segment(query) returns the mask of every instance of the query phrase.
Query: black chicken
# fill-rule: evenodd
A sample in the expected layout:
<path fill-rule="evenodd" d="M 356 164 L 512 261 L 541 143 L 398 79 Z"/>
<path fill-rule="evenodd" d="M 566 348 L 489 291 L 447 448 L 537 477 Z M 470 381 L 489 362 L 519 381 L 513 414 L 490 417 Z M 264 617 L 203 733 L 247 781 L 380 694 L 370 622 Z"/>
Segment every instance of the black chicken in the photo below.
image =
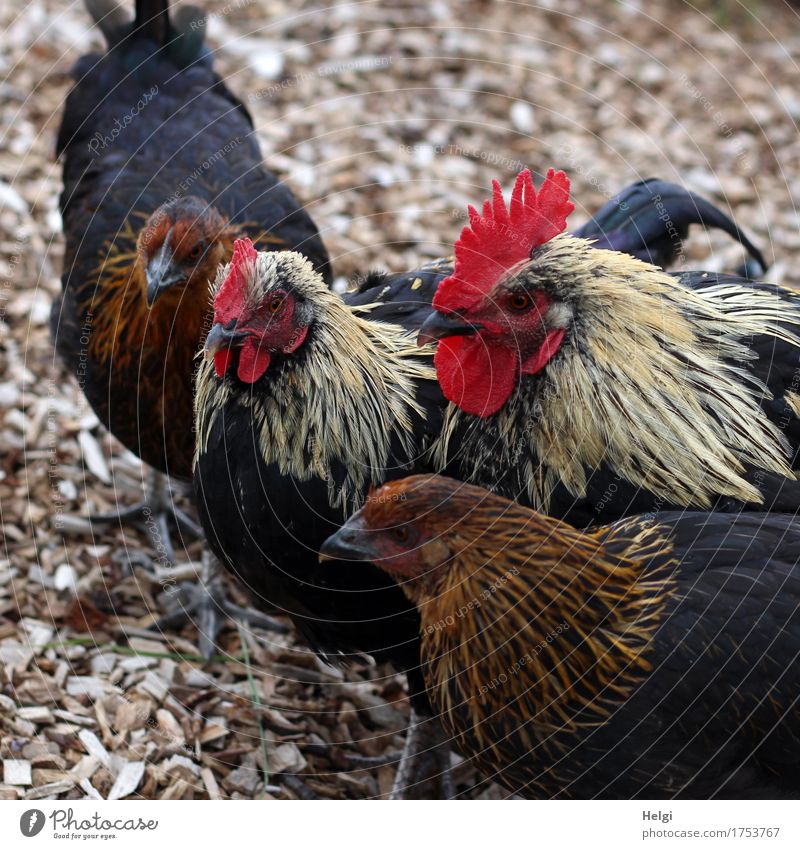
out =
<path fill-rule="evenodd" d="M 293 248 L 306 255 L 329 281 L 328 258 L 314 223 L 287 188 L 264 166 L 247 110 L 212 69 L 210 55 L 203 43 L 203 17 L 192 7 L 181 7 L 171 21 L 166 1 L 138 0 L 133 23 L 113 3 L 88 3 L 108 42 L 108 52 L 81 57 L 73 72 L 76 81 L 67 98 L 58 139 L 64 182 L 61 204 L 66 239 L 62 297 L 53 304 L 51 324 L 57 350 L 77 379 L 103 425 L 150 466 L 180 480 L 190 479 L 194 446 L 192 385 L 195 357 L 211 317 L 209 288 L 219 263 L 229 260 L 234 239 L 247 233 L 265 250 Z M 190 530 L 194 523 L 171 507 L 162 479 L 146 502 L 95 520 L 139 520 L 149 517 L 155 547 L 173 558 L 165 516 L 174 514 Z M 206 636 L 216 630 L 216 619 L 204 593 L 188 604 L 201 615 Z M 206 652 L 212 643 L 201 636 Z"/>

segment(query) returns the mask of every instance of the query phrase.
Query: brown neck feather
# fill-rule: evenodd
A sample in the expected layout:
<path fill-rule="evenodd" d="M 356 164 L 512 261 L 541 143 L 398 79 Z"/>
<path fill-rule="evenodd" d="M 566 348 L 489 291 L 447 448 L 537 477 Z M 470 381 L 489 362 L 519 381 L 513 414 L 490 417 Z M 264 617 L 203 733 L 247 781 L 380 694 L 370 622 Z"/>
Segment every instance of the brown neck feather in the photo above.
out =
<path fill-rule="evenodd" d="M 638 528 L 638 536 L 627 545 L 608 545 L 615 533 L 624 540 L 624 530 L 604 529 L 605 539 L 537 516 L 533 521 L 520 507 L 520 517 L 507 513 L 492 527 L 493 550 L 482 550 L 479 538 L 454 567 L 442 573 L 437 587 L 425 591 L 426 602 L 416 598 L 422 617 L 423 656 L 427 658 L 426 678 L 432 695 L 447 724 L 457 727 L 456 714 L 469 713 L 476 745 L 492 744 L 483 727 L 486 716 L 501 712 L 520 727 L 531 720 L 534 734 L 542 741 L 555 731 L 573 731 L 602 723 L 613 707 L 642 680 L 649 670 L 648 649 L 663 612 L 665 590 L 671 581 L 670 545 L 659 528 Z M 522 545 L 531 522 L 545 521 L 547 535 L 533 534 L 536 545 Z M 497 555 L 497 529 L 501 527 L 508 540 Z M 660 566 L 652 569 L 654 555 Z"/>

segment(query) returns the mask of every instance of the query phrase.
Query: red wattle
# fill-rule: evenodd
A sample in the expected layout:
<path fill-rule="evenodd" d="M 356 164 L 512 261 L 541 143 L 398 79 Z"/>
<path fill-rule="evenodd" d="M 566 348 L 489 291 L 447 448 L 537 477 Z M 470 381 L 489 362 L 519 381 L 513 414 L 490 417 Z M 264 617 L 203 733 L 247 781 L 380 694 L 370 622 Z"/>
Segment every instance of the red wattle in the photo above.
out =
<path fill-rule="evenodd" d="M 270 352 L 265 348 L 259 346 L 258 340 L 253 337 L 248 337 L 240 351 L 237 373 L 239 380 L 246 383 L 254 383 L 264 374 L 270 364 L 271 358 Z"/>
<path fill-rule="evenodd" d="M 226 347 L 219 350 L 214 354 L 214 363 L 216 374 L 220 378 L 224 376 L 229 366 L 232 357 L 232 353 L 231 349 Z"/>
<path fill-rule="evenodd" d="M 294 338 L 286 345 L 281 349 L 283 353 L 292 353 L 304 343 L 308 333 L 308 326 L 306 325 L 299 329 Z"/>
<path fill-rule="evenodd" d="M 543 342 L 536 352 L 523 363 L 521 367 L 521 371 L 526 374 L 534 374 L 539 372 L 549 361 L 553 357 L 560 347 L 563 341 L 565 334 L 565 329 L 554 329 L 547 333 Z"/>
<path fill-rule="evenodd" d="M 446 398 L 467 413 L 485 418 L 497 412 L 509 398 L 517 382 L 519 365 L 516 353 L 500 346 L 488 345 L 480 335 L 448 337 L 439 341 L 434 361 L 440 385 Z"/>

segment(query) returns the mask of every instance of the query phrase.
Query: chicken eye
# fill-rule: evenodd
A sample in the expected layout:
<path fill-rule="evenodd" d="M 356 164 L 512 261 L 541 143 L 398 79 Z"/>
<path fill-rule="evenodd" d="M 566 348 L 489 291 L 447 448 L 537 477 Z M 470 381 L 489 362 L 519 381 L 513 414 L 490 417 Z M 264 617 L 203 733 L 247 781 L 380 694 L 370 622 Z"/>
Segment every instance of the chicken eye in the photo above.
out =
<path fill-rule="evenodd" d="M 532 298 L 526 292 L 513 292 L 508 299 L 508 304 L 511 309 L 517 312 L 522 312 L 530 308 L 533 304 Z"/>
<path fill-rule="evenodd" d="M 390 531 L 395 540 L 401 543 L 406 543 L 409 539 L 410 535 L 408 526 L 401 525 L 392 528 Z"/>
<path fill-rule="evenodd" d="M 267 308 L 270 313 L 273 314 L 277 313 L 282 307 L 285 300 L 283 296 L 276 296 L 271 298 L 267 304 Z"/>
<path fill-rule="evenodd" d="M 199 243 L 194 245 L 188 254 L 188 259 L 193 261 L 199 259 L 203 252 L 203 245 Z"/>

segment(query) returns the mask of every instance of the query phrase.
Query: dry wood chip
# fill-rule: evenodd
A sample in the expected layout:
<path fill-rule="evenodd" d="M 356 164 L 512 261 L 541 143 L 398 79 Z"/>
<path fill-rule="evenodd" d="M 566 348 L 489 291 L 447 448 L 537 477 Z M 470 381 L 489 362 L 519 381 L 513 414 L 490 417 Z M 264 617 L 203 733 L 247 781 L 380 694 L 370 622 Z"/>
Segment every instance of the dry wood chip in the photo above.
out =
<path fill-rule="evenodd" d="M 139 785 L 144 774 L 145 768 L 144 762 L 138 761 L 127 761 L 119 772 L 109 793 L 107 798 L 110 800 L 120 799 L 133 793 Z"/>
<path fill-rule="evenodd" d="M 104 743 L 111 746 L 116 737 L 111 730 L 104 702 L 100 701 L 96 701 L 94 705 L 98 723 Z"/>
<path fill-rule="evenodd" d="M 148 700 L 136 701 L 137 702 L 126 700 L 118 706 L 114 720 L 112 722 L 112 726 L 119 734 L 123 735 L 127 732 L 142 727 L 150 714 L 151 704 Z"/>
<path fill-rule="evenodd" d="M 185 744 L 185 739 L 182 728 L 170 711 L 163 709 L 156 710 L 156 718 L 159 730 L 168 738 L 170 745 L 176 745 L 181 746 Z"/>
<path fill-rule="evenodd" d="M 82 454 L 83 459 L 90 472 L 102 482 L 106 484 L 111 484 L 111 476 L 103 452 L 94 436 L 86 430 L 79 432 L 78 441 Z"/>
<path fill-rule="evenodd" d="M 91 672 L 95 675 L 110 675 L 113 671 L 119 659 L 118 656 L 112 653 L 101 653 L 92 657 L 90 661 Z"/>
<path fill-rule="evenodd" d="M 137 691 L 145 693 L 154 697 L 157 702 L 162 702 L 168 693 L 168 686 L 166 682 L 156 674 L 149 670 L 144 678 L 136 687 Z"/>
<path fill-rule="evenodd" d="M 109 753 L 95 734 L 87 729 L 83 729 L 78 733 L 78 737 L 88 754 L 93 755 L 101 764 L 110 769 L 111 757 Z"/>
<path fill-rule="evenodd" d="M 74 782 L 69 779 L 64 779 L 29 790 L 25 795 L 25 799 L 31 800 L 35 799 L 54 798 L 71 790 L 74 786 Z"/>
<path fill-rule="evenodd" d="M 367 775 L 360 775 L 357 777 L 349 773 L 337 773 L 337 780 L 344 786 L 356 791 L 359 795 L 370 797 L 378 795 L 378 785 L 372 777 Z"/>
<path fill-rule="evenodd" d="M 32 772 L 31 763 L 25 760 L 3 759 L 3 780 L 5 784 L 26 786 L 32 784 Z"/>
<path fill-rule="evenodd" d="M 142 655 L 129 657 L 119 662 L 119 668 L 125 672 L 134 672 L 155 667 L 158 663 L 158 659 Z"/>
<path fill-rule="evenodd" d="M 198 735 L 198 739 L 201 744 L 206 744 L 227 736 L 230 732 L 222 722 L 209 722 Z"/>
<path fill-rule="evenodd" d="M 13 641 L 10 641 L 0 644 L 0 665 L 4 665 L 13 668 L 14 671 L 20 674 L 24 672 L 28 664 L 33 657 L 33 652 L 27 647 Z"/>
<path fill-rule="evenodd" d="M 223 786 L 231 793 L 239 793 L 248 798 L 253 798 L 258 788 L 262 783 L 261 777 L 259 771 L 252 767 L 239 767 L 228 774 L 222 781 Z"/>
<path fill-rule="evenodd" d="M 86 798 L 98 801 L 103 801 L 103 798 L 97 790 L 91 783 L 88 777 L 82 779 L 79 783 L 81 788 L 83 789 L 86 794 Z"/>
<path fill-rule="evenodd" d="M 39 724 L 46 723 L 51 723 L 54 721 L 52 712 L 48 708 L 44 707 L 31 706 L 18 709 L 18 716 L 23 719 Z"/>
<path fill-rule="evenodd" d="M 300 772 L 306 768 L 307 764 L 306 760 L 297 746 L 293 743 L 286 743 L 272 748 L 268 752 L 268 763 L 270 771 L 274 773 L 288 773 L 295 774 Z"/>
<path fill-rule="evenodd" d="M 161 765 L 165 772 L 170 772 L 177 769 L 184 770 L 194 776 L 200 775 L 200 766 L 185 756 L 176 754 L 164 761 Z"/>
<path fill-rule="evenodd" d="M 65 695 L 62 699 L 62 703 L 66 709 L 80 716 L 90 718 L 93 714 L 91 707 L 85 705 L 79 700 L 69 695 Z"/>
<path fill-rule="evenodd" d="M 378 770 L 377 779 L 378 783 L 379 793 L 382 796 L 388 797 L 393 787 L 395 774 L 395 770 L 390 766 L 384 766 Z"/>
<path fill-rule="evenodd" d="M 35 755 L 30 758 L 33 768 L 65 770 L 67 765 L 65 758 L 55 753 L 49 752 Z"/>
<path fill-rule="evenodd" d="M 222 798 L 219 787 L 211 769 L 207 767 L 204 767 L 199 771 L 210 800 L 218 800 Z"/>
<path fill-rule="evenodd" d="M 74 779 L 83 785 L 83 781 L 91 778 L 101 764 L 99 759 L 92 755 L 84 755 L 76 765 L 72 769 L 70 773 Z"/>
<path fill-rule="evenodd" d="M 29 643 L 35 652 L 40 652 L 46 644 L 52 641 L 55 630 L 52 626 L 36 620 L 25 618 L 20 623 L 28 638 Z"/>
<path fill-rule="evenodd" d="M 55 709 L 52 711 L 52 715 L 67 722 L 82 726 L 91 727 L 96 725 L 96 721 L 92 717 L 80 716 L 70 711 L 59 709 Z"/>
<path fill-rule="evenodd" d="M 43 785 L 65 780 L 69 777 L 64 770 L 52 769 L 40 769 L 34 768 L 32 771 L 32 779 L 34 787 L 39 787 Z"/>
<path fill-rule="evenodd" d="M 87 696 L 93 701 L 102 698 L 110 692 L 114 692 L 116 688 L 112 687 L 109 683 L 95 676 L 69 676 L 65 682 L 67 693 L 73 696 Z"/>
<path fill-rule="evenodd" d="M 139 636 L 134 636 L 129 639 L 129 646 L 133 651 L 149 653 L 164 653 L 164 643 L 153 639 L 153 634 L 149 633 L 147 638 Z M 159 658 L 149 658 L 154 660 L 158 663 Z"/>
<path fill-rule="evenodd" d="M 54 588 L 60 591 L 67 590 L 74 592 L 77 588 L 78 574 L 74 567 L 65 563 L 57 567 L 53 579 Z"/>

